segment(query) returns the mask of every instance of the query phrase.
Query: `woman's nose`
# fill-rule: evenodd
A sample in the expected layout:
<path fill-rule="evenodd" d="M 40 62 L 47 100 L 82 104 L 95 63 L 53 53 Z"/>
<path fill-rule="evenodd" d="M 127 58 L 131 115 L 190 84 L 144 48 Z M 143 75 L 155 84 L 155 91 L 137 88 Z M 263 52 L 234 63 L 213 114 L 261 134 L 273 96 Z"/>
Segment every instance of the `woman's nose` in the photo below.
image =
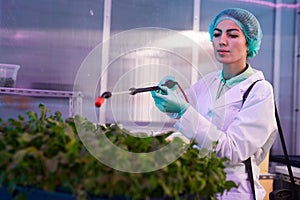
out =
<path fill-rule="evenodd" d="M 225 37 L 223 36 L 221 36 L 219 42 L 219 44 L 222 48 L 222 46 L 226 46 L 227 45 L 227 41 Z"/>

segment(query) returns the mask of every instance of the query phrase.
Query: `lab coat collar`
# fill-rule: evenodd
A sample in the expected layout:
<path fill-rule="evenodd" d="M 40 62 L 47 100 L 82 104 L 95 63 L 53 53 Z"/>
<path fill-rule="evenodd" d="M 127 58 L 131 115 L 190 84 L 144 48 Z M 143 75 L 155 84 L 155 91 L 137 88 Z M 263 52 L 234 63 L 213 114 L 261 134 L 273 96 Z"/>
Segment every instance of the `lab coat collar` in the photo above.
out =
<path fill-rule="evenodd" d="M 245 91 L 249 88 L 252 83 L 258 80 L 263 80 L 265 79 L 263 73 L 260 71 L 254 69 L 255 73 L 249 77 L 247 79 L 236 85 L 229 90 L 223 95 L 221 96 L 216 100 L 214 104 L 214 108 L 222 107 L 228 104 L 230 104 L 234 102 L 242 101 Z M 219 77 L 215 77 L 218 79 L 219 79 Z"/>
<path fill-rule="evenodd" d="M 222 74 L 224 74 L 223 70 L 219 71 L 219 77 L 222 83 L 224 83 L 227 87 L 231 88 L 238 84 L 239 83 L 245 80 L 253 74 L 255 73 L 253 69 L 250 65 L 251 64 L 247 64 L 247 67 L 245 71 L 238 75 L 231 78 L 227 80 L 224 79 L 224 75 Z"/>

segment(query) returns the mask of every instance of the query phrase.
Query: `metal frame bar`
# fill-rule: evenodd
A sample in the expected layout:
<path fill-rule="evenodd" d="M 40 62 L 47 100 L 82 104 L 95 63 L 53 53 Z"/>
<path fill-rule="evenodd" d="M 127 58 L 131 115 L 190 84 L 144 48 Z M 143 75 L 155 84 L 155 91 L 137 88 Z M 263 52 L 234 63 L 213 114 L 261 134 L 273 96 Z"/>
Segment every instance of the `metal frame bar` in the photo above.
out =
<path fill-rule="evenodd" d="M 102 53 L 101 72 L 101 80 L 100 91 L 105 91 L 107 90 L 108 78 L 108 69 L 107 71 L 105 67 L 106 67 L 109 61 L 109 42 L 111 26 L 111 12 L 112 0 L 105 0 L 104 3 L 104 13 L 103 20 L 104 18 L 103 25 L 103 32 L 102 45 L 103 43 L 102 49 Z M 99 123 L 101 124 L 105 124 L 106 119 L 106 110 L 105 106 L 101 108 L 101 112 L 99 112 Z"/>
<path fill-rule="evenodd" d="M 48 97 L 65 98 L 69 98 L 74 96 L 75 92 L 65 91 L 48 90 L 30 89 L 14 88 L 0 87 L 0 93 L 3 94 L 7 94 L 20 95 L 29 96 L 44 97 Z"/>
<path fill-rule="evenodd" d="M 201 0 L 194 0 L 194 5 L 193 22 L 193 31 L 195 32 L 199 32 L 200 30 L 200 8 Z M 197 67 L 199 63 L 198 64 L 199 54 L 199 49 L 194 47 L 193 48 L 192 61 L 193 67 L 191 73 L 191 84 L 194 84 L 198 79 L 198 73 L 195 67 Z"/>
<path fill-rule="evenodd" d="M 293 111 L 292 122 L 292 141 L 294 141 L 292 144 L 292 150 L 293 148 L 295 154 L 298 155 L 300 154 L 300 134 L 298 134 L 299 130 L 299 126 L 300 120 L 299 114 L 300 100 L 299 96 L 300 96 L 299 92 L 300 86 L 300 81 L 298 80 L 300 76 L 300 69 L 299 71 L 300 63 L 300 51 L 299 53 L 300 45 L 300 39 L 299 41 L 300 33 L 300 25 L 299 27 L 300 19 L 300 8 L 298 7 L 296 11 L 295 24 L 295 43 L 294 50 L 295 54 L 294 58 L 293 79 L 293 108 L 292 113 Z M 297 0 L 298 3 L 300 3 L 300 0 Z"/>
<path fill-rule="evenodd" d="M 275 174 L 267 173 L 265 174 L 260 174 L 259 176 L 259 180 L 272 180 L 276 177 L 278 176 Z"/>
<path fill-rule="evenodd" d="M 275 101 L 277 102 L 279 101 L 280 85 L 280 58 L 281 50 L 280 52 L 281 46 L 281 24 L 282 20 L 281 19 L 282 15 L 282 11 L 280 7 L 276 8 L 274 8 L 275 12 L 275 28 L 274 32 L 275 36 L 274 43 L 274 54 L 273 59 L 274 63 L 273 78 L 273 84 Z M 276 0 L 276 4 L 280 4 L 283 2 L 280 0 Z M 278 103 L 277 107 L 279 111 L 280 106 Z"/>
<path fill-rule="evenodd" d="M 68 98 L 69 100 L 69 116 L 74 116 L 76 112 L 76 114 L 82 114 L 82 96 L 80 92 L 63 91 L 49 90 L 29 89 L 18 88 L 14 88 L 0 87 L 0 94 L 15 95 L 25 96 L 38 97 L 42 97 L 61 98 Z M 74 110 L 75 106 L 76 105 L 77 111 L 75 108 Z M 73 102 L 76 101 L 76 104 Z"/>

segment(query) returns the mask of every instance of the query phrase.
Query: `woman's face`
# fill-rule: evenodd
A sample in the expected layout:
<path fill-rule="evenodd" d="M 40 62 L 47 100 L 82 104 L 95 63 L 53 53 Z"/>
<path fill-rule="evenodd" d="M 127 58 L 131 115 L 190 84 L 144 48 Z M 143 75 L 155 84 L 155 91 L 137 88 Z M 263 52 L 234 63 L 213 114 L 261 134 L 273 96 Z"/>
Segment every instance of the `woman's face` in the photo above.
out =
<path fill-rule="evenodd" d="M 213 40 L 212 41 L 214 49 L 214 53 L 217 60 L 222 63 L 224 64 L 231 65 L 245 65 L 246 61 L 248 48 L 245 36 L 244 34 L 237 24 L 231 20 L 222 20 L 216 27 L 214 30 Z"/>

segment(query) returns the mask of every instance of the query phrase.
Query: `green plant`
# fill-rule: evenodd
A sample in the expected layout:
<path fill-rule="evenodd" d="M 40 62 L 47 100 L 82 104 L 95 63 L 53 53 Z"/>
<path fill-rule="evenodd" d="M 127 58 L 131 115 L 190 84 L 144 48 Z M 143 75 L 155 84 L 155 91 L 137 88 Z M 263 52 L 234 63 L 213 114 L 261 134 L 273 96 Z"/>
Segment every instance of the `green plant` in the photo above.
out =
<path fill-rule="evenodd" d="M 226 175 L 224 171 L 226 158 L 217 158 L 215 151 L 205 156 L 201 156 L 199 150 L 195 149 L 190 145 L 181 157 L 166 167 L 162 169 L 146 173 L 130 173 L 118 171 L 106 166 L 93 157 L 86 149 L 79 137 L 75 124 L 80 123 L 80 128 L 96 134 L 104 134 L 115 144 L 129 151 L 138 152 L 149 152 L 162 147 L 167 144 L 166 138 L 171 132 L 161 136 L 142 138 L 133 137 L 128 130 L 120 128 L 117 124 L 95 125 L 83 117 L 77 116 L 63 120 L 61 112 L 51 113 L 44 105 L 39 104 L 40 116 L 34 112 L 27 112 L 25 117 L 20 115 L 17 119 L 0 120 L 0 186 L 6 185 L 11 193 L 18 186 L 25 186 L 39 188 L 49 191 L 54 191 L 60 189 L 71 192 L 79 199 L 86 199 L 89 195 L 107 197 L 122 195 L 135 199 L 155 197 L 163 197 L 178 198 L 185 195 L 192 195 L 196 198 L 203 197 L 214 199 L 216 193 L 222 193 L 236 186 L 232 181 L 226 181 Z M 186 145 L 180 138 L 175 141 Z"/>

